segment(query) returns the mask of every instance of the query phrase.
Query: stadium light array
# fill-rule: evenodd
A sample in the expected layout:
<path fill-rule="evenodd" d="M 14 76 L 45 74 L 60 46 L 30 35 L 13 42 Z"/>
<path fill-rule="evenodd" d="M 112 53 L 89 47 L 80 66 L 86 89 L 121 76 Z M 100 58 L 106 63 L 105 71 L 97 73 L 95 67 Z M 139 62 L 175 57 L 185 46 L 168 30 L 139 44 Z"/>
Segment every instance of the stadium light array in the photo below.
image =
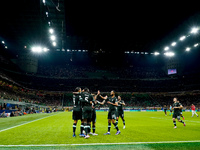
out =
<path fill-rule="evenodd" d="M 39 46 L 34 46 L 36 47 L 32 47 L 31 50 L 32 52 L 36 53 L 40 53 L 49 51 L 49 49 L 45 47 L 43 48 Z"/>
<path fill-rule="evenodd" d="M 187 46 L 186 51 L 189 52 L 191 48 L 189 46 L 188 48 Z"/>
<path fill-rule="evenodd" d="M 155 57 L 156 56 L 161 54 L 158 52 L 154 52 Z"/>
<path fill-rule="evenodd" d="M 177 45 L 176 44 L 176 42 L 174 42 L 170 45 L 173 46 Z"/>
<path fill-rule="evenodd" d="M 48 12 L 46 12 L 46 16 L 48 17 Z"/>
<path fill-rule="evenodd" d="M 53 35 L 51 35 L 50 38 L 52 41 L 55 41 L 56 37 Z"/>
<path fill-rule="evenodd" d="M 171 57 L 175 55 L 175 53 L 171 52 L 167 52 L 163 54 L 166 56 Z"/>
<path fill-rule="evenodd" d="M 169 50 L 169 47 L 167 45 L 164 49 L 165 51 Z"/>
<path fill-rule="evenodd" d="M 193 28 L 192 29 L 190 33 L 196 34 L 197 33 L 199 29 L 195 27 Z"/>
<path fill-rule="evenodd" d="M 56 46 L 56 42 L 53 42 L 52 45 L 55 46 Z"/>
<path fill-rule="evenodd" d="M 50 27 L 49 31 L 52 35 L 54 32 L 55 31 L 51 28 Z"/>
<path fill-rule="evenodd" d="M 180 41 L 182 41 L 187 37 L 185 36 L 181 36 L 180 39 Z"/>
<path fill-rule="evenodd" d="M 199 45 L 199 44 L 198 43 L 193 46 L 196 47 Z"/>

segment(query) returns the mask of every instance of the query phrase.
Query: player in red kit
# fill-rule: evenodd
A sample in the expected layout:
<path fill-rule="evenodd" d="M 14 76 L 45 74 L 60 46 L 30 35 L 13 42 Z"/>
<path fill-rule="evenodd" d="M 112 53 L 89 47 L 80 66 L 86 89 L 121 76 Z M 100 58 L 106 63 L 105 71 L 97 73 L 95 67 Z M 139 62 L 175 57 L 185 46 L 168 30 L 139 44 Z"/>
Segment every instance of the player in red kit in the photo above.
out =
<path fill-rule="evenodd" d="M 194 114 L 198 117 L 198 114 L 196 113 L 196 109 L 194 104 L 191 105 L 192 112 L 192 116 L 193 118 Z"/>

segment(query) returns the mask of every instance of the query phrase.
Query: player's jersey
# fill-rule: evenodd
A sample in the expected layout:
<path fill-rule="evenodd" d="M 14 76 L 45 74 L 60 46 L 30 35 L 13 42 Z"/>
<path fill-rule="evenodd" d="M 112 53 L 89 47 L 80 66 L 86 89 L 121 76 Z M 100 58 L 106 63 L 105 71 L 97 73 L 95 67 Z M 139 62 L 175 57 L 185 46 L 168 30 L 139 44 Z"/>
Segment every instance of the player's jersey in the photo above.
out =
<path fill-rule="evenodd" d="M 93 99 L 92 95 L 86 92 L 82 92 L 84 93 L 81 93 L 82 103 L 82 107 L 87 106 L 91 106 L 90 101 L 93 101 Z"/>
<path fill-rule="evenodd" d="M 125 103 L 123 102 L 125 101 L 121 100 L 119 101 L 118 102 L 118 106 L 117 107 L 118 111 L 123 111 L 123 107 L 122 103 Z"/>
<path fill-rule="evenodd" d="M 109 108 L 109 111 L 116 111 L 117 110 L 117 106 L 111 105 L 113 104 L 108 104 Z M 117 103 L 117 98 L 115 97 L 110 97 L 105 101 L 109 101 L 114 104 L 116 101 Z"/>
<path fill-rule="evenodd" d="M 180 107 L 181 105 L 181 103 L 177 102 L 173 104 L 173 107 Z M 180 113 L 180 109 L 178 108 L 174 108 L 174 113 Z"/>
<path fill-rule="evenodd" d="M 81 95 L 79 94 L 75 95 L 73 95 L 73 109 L 78 109 L 76 110 L 81 109 L 82 104 L 81 103 L 80 98 L 81 100 Z"/>
<path fill-rule="evenodd" d="M 194 105 L 190 107 L 192 108 L 191 109 L 194 111 L 196 110 Z"/>
<path fill-rule="evenodd" d="M 172 106 L 170 106 L 170 110 L 172 110 Z"/>

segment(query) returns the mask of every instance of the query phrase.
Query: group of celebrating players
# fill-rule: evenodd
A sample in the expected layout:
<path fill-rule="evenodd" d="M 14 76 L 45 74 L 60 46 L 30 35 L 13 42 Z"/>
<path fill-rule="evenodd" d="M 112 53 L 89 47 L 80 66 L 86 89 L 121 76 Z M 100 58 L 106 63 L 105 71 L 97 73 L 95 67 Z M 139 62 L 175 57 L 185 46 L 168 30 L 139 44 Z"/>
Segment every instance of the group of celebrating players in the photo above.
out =
<path fill-rule="evenodd" d="M 96 112 L 95 107 L 101 105 L 107 104 L 109 106 L 108 117 L 108 131 L 103 135 L 110 135 L 111 123 L 112 123 L 117 131 L 116 135 L 119 135 L 121 132 L 118 127 L 118 120 L 120 116 L 124 125 L 123 129 L 125 129 L 125 124 L 123 106 L 125 106 L 125 104 L 123 100 L 122 101 L 120 96 L 116 97 L 115 93 L 116 92 L 112 90 L 110 93 L 110 96 L 102 96 L 99 90 L 96 95 L 94 94 L 90 94 L 88 88 L 84 88 L 83 90 L 79 87 L 77 87 L 73 93 L 73 112 L 72 117 L 74 121 L 73 126 L 73 137 L 76 137 L 76 127 L 78 120 L 81 120 L 80 133 L 79 137 L 85 137 L 86 139 L 90 137 L 89 134 L 94 135 L 99 135 L 95 133 L 96 116 Z M 183 122 L 180 118 L 180 117 L 184 118 L 182 114 L 182 109 L 183 107 L 176 97 L 174 98 L 173 99 L 173 103 L 174 102 L 172 106 L 170 104 L 170 116 L 172 112 L 173 109 L 173 114 L 172 118 L 174 126 L 174 128 L 177 128 L 176 123 L 176 119 L 185 126 L 186 126 L 185 122 Z M 165 115 L 167 109 L 165 105 L 164 109 Z M 192 118 L 195 113 L 196 113 L 193 109 L 194 113 L 193 111 Z M 92 124 L 92 128 L 93 132 L 91 132 L 91 122 Z M 99 99 L 103 100 L 101 103 Z M 194 108 L 195 110 L 195 106 L 193 106 Z"/>
<path fill-rule="evenodd" d="M 116 135 L 118 135 L 121 133 L 118 127 L 118 120 L 120 116 L 124 125 L 123 129 L 125 129 L 124 111 L 123 110 L 122 106 L 126 106 L 125 105 L 124 101 L 122 101 L 120 96 L 116 97 L 115 93 L 116 92 L 112 90 L 109 97 L 106 95 L 105 97 L 100 94 L 99 90 L 96 95 L 94 93 L 93 95 L 89 93 L 89 89 L 84 87 L 83 91 L 80 87 L 77 87 L 73 93 L 73 112 L 72 117 L 74 121 L 73 126 L 73 137 L 76 137 L 76 127 L 78 120 L 81 120 L 80 133 L 79 137 L 85 137 L 86 139 L 90 137 L 89 134 L 94 135 L 99 135 L 95 133 L 96 113 L 95 107 L 99 105 L 101 105 L 108 104 L 109 108 L 108 115 L 108 131 L 103 135 L 110 135 L 111 123 L 111 121 L 117 131 Z M 92 124 L 92 128 L 93 132 L 91 132 L 91 122 Z M 101 102 L 97 99 L 102 99 L 103 101 Z"/>

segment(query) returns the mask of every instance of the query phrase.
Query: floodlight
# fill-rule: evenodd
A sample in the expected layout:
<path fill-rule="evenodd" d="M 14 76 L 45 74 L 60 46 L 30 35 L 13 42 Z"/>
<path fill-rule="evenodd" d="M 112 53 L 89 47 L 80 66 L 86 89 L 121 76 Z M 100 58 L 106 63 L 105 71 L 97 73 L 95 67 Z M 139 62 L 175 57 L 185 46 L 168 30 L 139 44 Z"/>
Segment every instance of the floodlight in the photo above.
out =
<path fill-rule="evenodd" d="M 187 47 L 186 50 L 186 51 L 190 51 L 191 48 Z"/>
<path fill-rule="evenodd" d="M 48 30 L 50 31 L 49 32 L 52 34 L 54 31 L 52 28 Z"/>
<path fill-rule="evenodd" d="M 184 36 L 180 37 L 180 40 L 183 41 L 186 37 L 187 36 Z"/>
<path fill-rule="evenodd" d="M 9 47 L 5 46 L 5 50 L 6 49 Z"/>
<path fill-rule="evenodd" d="M 176 42 L 174 42 L 170 45 L 173 46 L 177 45 L 176 44 Z"/>
<path fill-rule="evenodd" d="M 167 45 L 164 49 L 165 51 L 169 50 L 169 47 Z"/>
<path fill-rule="evenodd" d="M 32 47 L 31 51 L 32 49 L 32 53 L 33 52 L 39 53 L 42 52 L 42 48 L 40 47 Z"/>
<path fill-rule="evenodd" d="M 50 49 L 44 48 L 43 47 L 43 51 L 46 52 Z"/>
<path fill-rule="evenodd" d="M 196 47 L 199 45 L 199 44 L 198 43 L 193 46 Z"/>
<path fill-rule="evenodd" d="M 52 45 L 55 46 L 56 46 L 56 42 L 53 42 Z"/>
<path fill-rule="evenodd" d="M 190 33 L 196 34 L 197 33 L 199 29 L 195 27 L 193 28 L 192 29 Z"/>
<path fill-rule="evenodd" d="M 51 35 L 50 37 L 53 42 L 56 38 L 54 35 Z"/>
<path fill-rule="evenodd" d="M 171 52 L 167 52 L 163 54 L 166 56 L 171 57 L 175 55 L 175 53 Z"/>
<path fill-rule="evenodd" d="M 3 42 L 2 40 L 2 44 L 5 44 L 4 40 Z"/>
<path fill-rule="evenodd" d="M 154 56 L 155 54 L 156 56 L 161 54 L 158 52 L 154 52 Z"/>

